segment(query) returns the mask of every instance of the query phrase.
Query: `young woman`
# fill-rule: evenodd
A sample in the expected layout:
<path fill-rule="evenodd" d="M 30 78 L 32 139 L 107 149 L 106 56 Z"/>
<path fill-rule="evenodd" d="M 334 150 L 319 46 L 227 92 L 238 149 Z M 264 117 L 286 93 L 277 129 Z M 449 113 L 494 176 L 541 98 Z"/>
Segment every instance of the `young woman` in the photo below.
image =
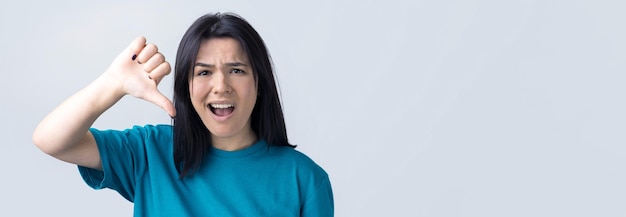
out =
<path fill-rule="evenodd" d="M 195 21 L 182 38 L 176 58 L 174 93 L 174 104 L 155 87 L 172 69 L 155 44 L 147 44 L 144 37 L 137 38 L 120 54 L 100 77 L 55 108 L 37 127 L 32 140 L 42 151 L 59 159 L 78 165 L 80 173 L 87 184 L 96 189 L 109 188 L 117 191 L 125 198 L 134 203 L 135 216 L 333 216 L 333 195 L 327 173 L 313 161 L 289 144 L 269 54 L 260 36 L 245 20 L 235 14 L 208 14 Z M 152 102 L 166 110 L 173 118 L 173 125 L 149 125 L 123 130 L 101 130 L 90 128 L 96 119 L 125 95 L 130 95 Z"/>

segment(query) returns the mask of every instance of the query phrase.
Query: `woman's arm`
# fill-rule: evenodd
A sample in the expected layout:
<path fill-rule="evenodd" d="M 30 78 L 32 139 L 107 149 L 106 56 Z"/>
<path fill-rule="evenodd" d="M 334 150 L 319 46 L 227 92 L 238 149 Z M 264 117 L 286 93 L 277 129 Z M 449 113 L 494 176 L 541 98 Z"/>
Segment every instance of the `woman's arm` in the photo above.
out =
<path fill-rule="evenodd" d="M 164 76 L 168 74 L 171 70 L 169 63 L 165 61 L 164 56 L 158 52 L 158 48 L 153 44 L 146 45 L 146 38 L 138 37 L 118 56 L 103 74 L 90 84 L 64 101 L 42 120 L 33 133 L 33 143 L 46 153 L 60 160 L 87 167 L 101 170 L 101 161 L 98 149 L 94 138 L 89 131 L 90 127 L 101 114 L 120 100 L 123 96 L 128 94 L 151 102 L 160 106 L 171 116 L 175 116 L 175 110 L 172 102 L 158 91 L 157 86 Z"/>

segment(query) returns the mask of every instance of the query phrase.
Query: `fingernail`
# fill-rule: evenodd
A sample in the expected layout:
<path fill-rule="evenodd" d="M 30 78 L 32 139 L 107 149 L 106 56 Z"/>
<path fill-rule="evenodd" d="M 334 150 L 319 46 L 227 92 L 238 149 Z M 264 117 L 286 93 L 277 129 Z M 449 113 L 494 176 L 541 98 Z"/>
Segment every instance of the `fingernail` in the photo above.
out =
<path fill-rule="evenodd" d="M 138 61 L 136 61 L 140 64 L 142 64 L 142 62 Z"/>
<path fill-rule="evenodd" d="M 148 77 L 151 81 L 152 79 L 152 78 L 149 74 Z"/>
<path fill-rule="evenodd" d="M 135 54 L 133 54 L 131 59 L 132 59 L 133 62 L 136 58 L 138 56 Z"/>

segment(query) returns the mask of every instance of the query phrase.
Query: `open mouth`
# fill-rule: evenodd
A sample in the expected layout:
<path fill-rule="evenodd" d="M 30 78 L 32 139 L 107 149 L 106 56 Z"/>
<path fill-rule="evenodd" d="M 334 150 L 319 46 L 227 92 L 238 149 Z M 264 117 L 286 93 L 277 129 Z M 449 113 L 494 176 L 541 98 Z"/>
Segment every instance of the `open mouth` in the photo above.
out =
<path fill-rule="evenodd" d="M 227 116 L 231 114 L 234 110 L 234 108 L 235 108 L 233 104 L 209 104 L 209 109 L 210 107 L 211 112 L 217 116 Z"/>

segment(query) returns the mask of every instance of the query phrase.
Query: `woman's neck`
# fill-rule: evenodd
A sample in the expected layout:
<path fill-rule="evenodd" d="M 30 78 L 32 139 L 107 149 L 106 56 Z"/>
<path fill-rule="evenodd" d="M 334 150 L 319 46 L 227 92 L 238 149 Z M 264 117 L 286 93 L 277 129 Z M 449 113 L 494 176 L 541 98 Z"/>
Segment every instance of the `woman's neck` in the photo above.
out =
<path fill-rule="evenodd" d="M 227 151 L 235 151 L 244 149 L 249 147 L 257 141 L 257 137 L 255 133 L 250 129 L 238 134 L 231 137 L 221 137 L 212 136 L 212 146 L 217 149 Z"/>

